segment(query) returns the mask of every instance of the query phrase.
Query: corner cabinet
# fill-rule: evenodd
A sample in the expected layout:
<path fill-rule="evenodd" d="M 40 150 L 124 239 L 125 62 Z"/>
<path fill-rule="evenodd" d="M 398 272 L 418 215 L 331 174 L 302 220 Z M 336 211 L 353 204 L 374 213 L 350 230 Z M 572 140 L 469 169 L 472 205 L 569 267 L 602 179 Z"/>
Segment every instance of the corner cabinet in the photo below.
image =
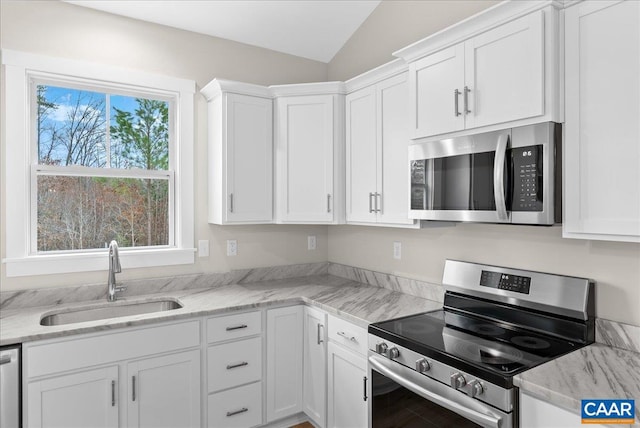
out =
<path fill-rule="evenodd" d="M 208 176 L 209 190 L 208 215 L 209 223 L 220 224 L 252 224 L 273 222 L 273 113 L 272 100 L 267 87 L 215 79 L 201 90 L 208 101 Z"/>
<path fill-rule="evenodd" d="M 596 1 L 582 2 L 565 9 L 565 70 L 566 74 L 565 99 L 566 107 L 564 175 L 563 237 L 570 238 L 640 242 L 640 2 L 630 1 Z"/>
<path fill-rule="evenodd" d="M 266 418 L 268 423 L 302 412 L 303 382 L 303 318 L 304 306 L 293 306 L 267 310 L 266 321 L 266 338 L 267 342 L 266 353 Z"/>
<path fill-rule="evenodd" d="M 330 84 L 290 85 L 271 87 L 275 97 L 276 116 L 275 125 L 275 167 L 276 223 L 323 224 L 339 224 L 344 222 L 344 96 L 340 84 Z"/>
<path fill-rule="evenodd" d="M 407 159 L 407 151 L 410 140 L 410 131 L 408 118 L 409 98 L 408 72 L 402 71 L 377 83 L 349 93 L 346 99 L 346 223 L 410 227 L 418 227 L 417 222 L 408 218 L 409 198 L 409 163 Z"/>
<path fill-rule="evenodd" d="M 409 60 L 410 111 L 412 138 L 420 138 L 519 121 L 523 124 L 546 121 L 562 121 L 557 92 L 559 83 L 557 38 L 559 14 L 554 5 L 522 15 L 523 10 L 507 10 L 532 7 L 524 2 L 512 2 L 516 5 L 507 5 L 471 19 L 462 26 L 454 26 L 393 54 Z"/>

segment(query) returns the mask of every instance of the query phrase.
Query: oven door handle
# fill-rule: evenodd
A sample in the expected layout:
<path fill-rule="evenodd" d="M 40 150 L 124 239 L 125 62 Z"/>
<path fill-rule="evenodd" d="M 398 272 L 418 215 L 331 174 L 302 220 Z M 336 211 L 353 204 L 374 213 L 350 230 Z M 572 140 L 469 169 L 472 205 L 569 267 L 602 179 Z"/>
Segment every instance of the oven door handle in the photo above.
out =
<path fill-rule="evenodd" d="M 487 408 L 484 413 L 470 408 L 456 401 L 454 393 L 459 393 L 459 391 L 449 388 L 452 392 L 451 397 L 445 397 L 426 389 L 418 384 L 424 376 L 394 362 L 391 362 L 377 355 L 370 355 L 368 359 L 372 367 L 381 374 L 387 377 L 405 388 L 430 401 L 462 416 L 484 427 L 500 428 L 502 424 L 502 418 Z M 402 375 L 398 374 L 397 371 L 402 371 Z M 397 365 L 397 367 L 389 366 L 391 365 Z"/>
<path fill-rule="evenodd" d="M 504 165 L 507 147 L 509 142 L 509 134 L 505 133 L 501 133 L 498 138 L 494 161 L 494 195 L 497 215 L 499 221 L 507 221 L 508 217 L 506 208 L 505 189 L 505 170 Z"/>

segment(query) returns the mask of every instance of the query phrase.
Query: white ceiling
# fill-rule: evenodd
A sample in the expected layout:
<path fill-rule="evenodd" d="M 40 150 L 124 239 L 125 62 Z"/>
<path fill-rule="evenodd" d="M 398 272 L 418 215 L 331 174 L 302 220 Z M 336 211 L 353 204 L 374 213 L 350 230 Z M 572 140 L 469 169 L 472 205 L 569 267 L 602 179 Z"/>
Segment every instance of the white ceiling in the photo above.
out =
<path fill-rule="evenodd" d="M 169 0 L 69 0 L 68 3 L 100 10 L 115 14 L 244 43 L 319 61 L 328 63 L 381 1 L 379 0 L 185 0 L 181 1 Z"/>

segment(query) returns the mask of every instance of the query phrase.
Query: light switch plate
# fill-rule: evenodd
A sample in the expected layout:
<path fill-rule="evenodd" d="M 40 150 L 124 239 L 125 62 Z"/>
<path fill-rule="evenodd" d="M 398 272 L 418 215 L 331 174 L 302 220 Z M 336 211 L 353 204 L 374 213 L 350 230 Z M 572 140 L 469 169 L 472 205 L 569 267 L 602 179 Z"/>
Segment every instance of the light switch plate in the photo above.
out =
<path fill-rule="evenodd" d="M 208 257 L 209 255 L 209 240 L 199 240 L 198 243 L 198 257 Z"/>
<path fill-rule="evenodd" d="M 227 256 L 237 256 L 237 240 L 227 240 Z"/>
<path fill-rule="evenodd" d="M 308 250 L 316 250 L 316 236 L 314 235 L 309 235 L 308 238 Z"/>

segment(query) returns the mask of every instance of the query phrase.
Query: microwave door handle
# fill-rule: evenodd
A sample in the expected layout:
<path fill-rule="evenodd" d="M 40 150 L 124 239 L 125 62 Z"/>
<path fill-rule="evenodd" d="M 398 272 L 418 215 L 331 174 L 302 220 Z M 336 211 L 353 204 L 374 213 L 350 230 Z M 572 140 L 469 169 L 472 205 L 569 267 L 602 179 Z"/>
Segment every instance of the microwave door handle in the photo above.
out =
<path fill-rule="evenodd" d="M 502 425 L 502 418 L 487 409 L 487 414 L 471 408 L 457 401 L 454 397 L 459 391 L 450 388 L 451 396 L 447 397 L 431 391 L 419 385 L 422 376 L 416 372 L 402 366 L 398 367 L 389 367 L 389 364 L 397 364 L 387 362 L 383 358 L 376 355 L 370 355 L 368 359 L 370 366 L 381 374 L 412 392 L 434 403 L 452 411 L 472 421 L 485 427 L 498 428 Z M 397 369 L 403 372 L 402 374 L 396 373 Z"/>
<path fill-rule="evenodd" d="M 506 221 L 508 218 L 506 207 L 505 190 L 505 184 L 504 186 L 505 176 L 504 165 L 507 147 L 509 142 L 509 134 L 501 134 L 498 138 L 494 162 L 494 195 L 498 220 Z"/>

